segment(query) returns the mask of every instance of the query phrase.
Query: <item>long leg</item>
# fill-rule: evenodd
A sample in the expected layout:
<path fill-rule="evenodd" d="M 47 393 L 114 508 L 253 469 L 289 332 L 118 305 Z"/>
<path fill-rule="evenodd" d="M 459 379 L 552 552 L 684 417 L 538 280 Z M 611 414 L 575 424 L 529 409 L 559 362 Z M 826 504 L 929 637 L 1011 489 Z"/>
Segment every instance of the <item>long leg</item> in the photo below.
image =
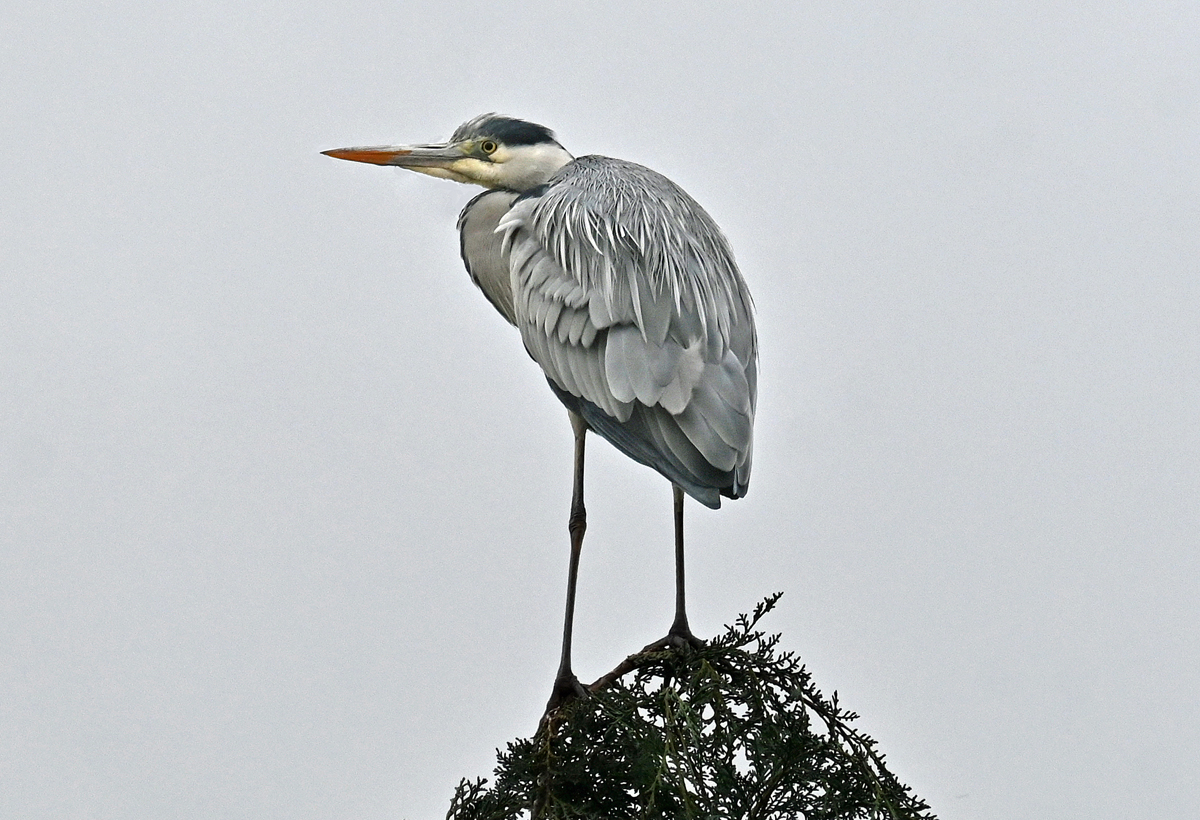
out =
<path fill-rule="evenodd" d="M 586 692 L 573 672 L 571 665 L 571 652 L 574 610 L 579 561 L 586 527 L 586 513 L 583 494 L 585 440 L 587 424 L 579 415 L 569 412 L 575 440 L 573 489 L 569 523 L 569 530 L 571 543 L 561 656 L 551 697 L 547 705 L 547 713 L 572 697 Z"/>
<path fill-rule="evenodd" d="M 674 507 L 675 542 L 676 584 L 676 607 L 674 620 L 668 634 L 673 635 L 678 635 L 687 639 L 694 638 L 689 627 L 686 613 L 685 598 L 684 537 L 683 529 L 684 519 L 683 515 L 684 493 L 680 487 L 672 484 Z"/>
<path fill-rule="evenodd" d="M 676 585 L 676 604 L 674 620 L 666 636 L 646 647 L 643 651 L 663 648 L 667 646 L 682 646 L 686 644 L 696 647 L 701 647 L 704 643 L 691 632 L 686 614 L 685 595 L 684 532 L 684 491 L 676 485 L 672 485 L 674 506 Z"/>

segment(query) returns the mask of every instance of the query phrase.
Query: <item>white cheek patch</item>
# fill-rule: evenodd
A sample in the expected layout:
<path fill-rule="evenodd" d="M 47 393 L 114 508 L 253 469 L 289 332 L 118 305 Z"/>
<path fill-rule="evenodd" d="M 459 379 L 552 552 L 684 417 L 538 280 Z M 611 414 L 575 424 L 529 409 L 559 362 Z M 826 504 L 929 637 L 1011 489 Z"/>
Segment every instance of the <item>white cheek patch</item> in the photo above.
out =
<path fill-rule="evenodd" d="M 558 170 L 572 160 L 571 155 L 558 145 L 534 145 L 536 146 L 500 147 L 492 156 L 491 161 L 470 157 L 457 159 L 442 166 L 406 166 L 411 170 L 431 176 L 463 183 L 480 185 L 489 188 L 502 188 L 519 191 L 523 191 L 544 183 Z"/>

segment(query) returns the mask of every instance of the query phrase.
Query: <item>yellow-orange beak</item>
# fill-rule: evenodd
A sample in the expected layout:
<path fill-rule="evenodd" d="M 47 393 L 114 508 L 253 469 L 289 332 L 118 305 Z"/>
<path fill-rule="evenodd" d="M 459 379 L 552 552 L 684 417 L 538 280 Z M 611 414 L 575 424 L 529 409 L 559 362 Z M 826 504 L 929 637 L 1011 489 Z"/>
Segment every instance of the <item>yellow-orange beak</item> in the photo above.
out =
<path fill-rule="evenodd" d="M 321 153 L 335 158 L 386 166 L 396 166 L 417 169 L 436 167 L 444 167 L 451 163 L 465 158 L 463 151 L 454 144 L 360 147 L 327 150 Z"/>
<path fill-rule="evenodd" d="M 406 149 L 398 148 L 346 148 L 329 150 L 321 152 L 325 155 L 340 159 L 369 163 L 379 165 L 393 165 L 395 159 L 408 153 Z"/>

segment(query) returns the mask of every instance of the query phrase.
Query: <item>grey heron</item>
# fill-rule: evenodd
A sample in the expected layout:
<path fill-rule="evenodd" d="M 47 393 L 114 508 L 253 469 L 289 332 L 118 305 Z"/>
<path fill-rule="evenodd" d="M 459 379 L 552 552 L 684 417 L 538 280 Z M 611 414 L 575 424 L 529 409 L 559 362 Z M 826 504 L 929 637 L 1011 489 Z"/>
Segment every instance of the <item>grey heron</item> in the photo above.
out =
<path fill-rule="evenodd" d="M 337 149 L 323 152 L 336 158 L 401 168 L 486 188 L 463 208 L 458 221 L 461 255 L 470 277 L 500 314 L 519 330 L 527 352 L 542 367 L 552 391 L 567 408 L 575 436 L 574 481 L 569 521 L 570 557 L 560 664 L 548 710 L 584 690 L 571 669 L 571 645 L 576 583 L 586 518 L 583 496 L 584 446 L 587 430 L 594 431 L 634 460 L 655 469 L 673 484 L 677 608 L 667 636 L 650 646 L 700 644 L 689 628 L 685 605 L 683 519 L 684 492 L 711 509 L 746 494 L 750 477 L 757 380 L 757 342 L 750 295 L 724 235 L 707 212 L 676 184 L 642 165 L 602 156 L 572 157 L 545 126 L 487 113 L 462 124 L 447 143 Z"/>

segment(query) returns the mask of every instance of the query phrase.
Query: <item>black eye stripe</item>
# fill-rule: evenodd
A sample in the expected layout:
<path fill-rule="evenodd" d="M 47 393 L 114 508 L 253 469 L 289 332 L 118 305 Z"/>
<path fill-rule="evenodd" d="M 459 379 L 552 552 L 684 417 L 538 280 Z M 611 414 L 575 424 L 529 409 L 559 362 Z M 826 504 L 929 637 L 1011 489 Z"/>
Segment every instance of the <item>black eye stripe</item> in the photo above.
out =
<path fill-rule="evenodd" d="M 554 142 L 553 132 L 544 126 L 494 114 L 486 114 L 475 118 L 459 127 L 452 136 L 452 141 L 459 141 L 472 138 L 479 139 L 485 136 L 508 146 L 531 145 Z"/>

